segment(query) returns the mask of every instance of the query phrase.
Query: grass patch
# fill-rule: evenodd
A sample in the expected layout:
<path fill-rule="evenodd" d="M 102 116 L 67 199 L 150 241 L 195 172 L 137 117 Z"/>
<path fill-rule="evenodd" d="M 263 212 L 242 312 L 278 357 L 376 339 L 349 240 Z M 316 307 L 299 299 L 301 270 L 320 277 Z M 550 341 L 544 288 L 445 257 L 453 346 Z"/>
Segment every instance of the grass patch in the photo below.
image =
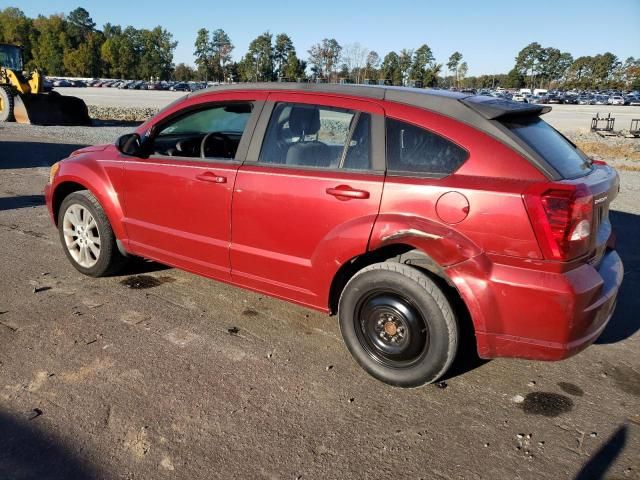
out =
<path fill-rule="evenodd" d="M 640 151 L 634 148 L 630 145 L 610 145 L 605 142 L 591 141 L 580 141 L 580 140 L 575 143 L 583 152 L 589 156 L 597 156 L 607 160 L 617 159 L 622 160 L 628 160 L 640 162 Z"/>
<path fill-rule="evenodd" d="M 640 165 L 628 165 L 623 164 L 615 166 L 616 170 L 620 170 L 636 172 L 640 172 Z"/>

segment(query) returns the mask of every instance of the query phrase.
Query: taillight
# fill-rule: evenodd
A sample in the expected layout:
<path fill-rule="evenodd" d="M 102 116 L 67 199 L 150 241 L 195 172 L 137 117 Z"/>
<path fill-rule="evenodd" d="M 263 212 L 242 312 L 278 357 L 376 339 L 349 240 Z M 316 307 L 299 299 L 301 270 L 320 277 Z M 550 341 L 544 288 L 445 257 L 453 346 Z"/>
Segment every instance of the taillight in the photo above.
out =
<path fill-rule="evenodd" d="M 591 244 L 593 223 L 593 197 L 585 184 L 571 185 L 550 183 L 548 184 L 536 184 L 527 190 L 523 196 L 527 210 L 543 254 L 545 258 L 557 260 L 571 260 L 587 253 Z"/>

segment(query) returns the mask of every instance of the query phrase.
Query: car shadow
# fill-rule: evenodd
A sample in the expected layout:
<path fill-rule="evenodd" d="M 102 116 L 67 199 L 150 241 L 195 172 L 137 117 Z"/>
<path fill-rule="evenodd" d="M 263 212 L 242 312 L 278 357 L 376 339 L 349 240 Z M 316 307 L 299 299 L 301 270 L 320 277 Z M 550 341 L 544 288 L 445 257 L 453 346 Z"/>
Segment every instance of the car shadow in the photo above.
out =
<path fill-rule="evenodd" d="M 33 425 L 44 412 L 36 408 L 29 415 L 27 420 L 17 419 L 5 413 L 0 412 L 0 478 L 31 479 L 81 479 L 96 478 L 100 476 L 94 469 L 82 461 L 70 450 L 51 434 L 43 431 Z"/>
<path fill-rule="evenodd" d="M 151 260 L 147 260 L 139 257 L 131 257 L 122 269 L 117 272 L 114 276 L 127 276 L 138 275 L 173 269 L 171 267 Z"/>
<path fill-rule="evenodd" d="M 625 273 L 622 286 L 619 292 L 616 309 L 609 323 L 599 338 L 595 343 L 600 344 L 616 343 L 628 338 L 640 330 L 640 316 L 636 313 L 640 311 L 640 295 L 636 292 L 640 291 L 640 249 L 638 249 L 638 239 L 640 235 L 640 216 L 633 214 L 617 211 L 610 211 L 610 218 L 617 240 L 617 250 L 623 262 Z"/>
<path fill-rule="evenodd" d="M 481 359 L 477 352 L 477 346 L 473 323 L 467 308 L 458 295 L 443 281 L 436 277 L 431 277 L 439 286 L 445 292 L 449 291 L 448 297 L 452 302 L 452 307 L 459 322 L 460 334 L 457 353 L 450 367 L 440 379 L 440 381 L 444 381 L 449 380 L 478 368 L 491 360 Z"/>
<path fill-rule="evenodd" d="M 24 208 L 40 206 L 45 204 L 45 200 L 43 195 L 22 195 L 24 196 L 4 197 L 0 197 L 0 211 Z"/>
<path fill-rule="evenodd" d="M 87 145 L 75 144 L 66 144 L 39 142 L 0 141 L 0 169 L 15 169 L 41 167 L 47 167 L 60 160 L 69 156 L 70 153 Z"/>
<path fill-rule="evenodd" d="M 574 480 L 594 480 L 606 478 L 606 473 L 625 447 L 627 436 L 627 425 L 622 425 L 616 431 L 599 449 L 598 451 L 591 455 L 589 460 L 583 466 L 576 476 Z"/>

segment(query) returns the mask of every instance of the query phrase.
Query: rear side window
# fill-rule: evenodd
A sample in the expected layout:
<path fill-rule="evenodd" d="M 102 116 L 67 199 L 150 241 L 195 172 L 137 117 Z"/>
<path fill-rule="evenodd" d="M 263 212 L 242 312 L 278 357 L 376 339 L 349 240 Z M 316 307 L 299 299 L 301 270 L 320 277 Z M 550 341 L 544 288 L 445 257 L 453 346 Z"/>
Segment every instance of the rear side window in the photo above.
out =
<path fill-rule="evenodd" d="M 590 172 L 591 168 L 590 162 L 579 150 L 557 131 L 539 117 L 510 120 L 504 124 L 509 130 L 533 149 L 546 161 L 566 179 L 580 177 Z"/>
<path fill-rule="evenodd" d="M 434 133 L 416 126 L 397 120 L 388 118 L 386 121 L 387 167 L 391 173 L 399 173 L 425 175 L 447 175 L 458 169 L 468 157 L 467 151 L 448 140 Z"/>

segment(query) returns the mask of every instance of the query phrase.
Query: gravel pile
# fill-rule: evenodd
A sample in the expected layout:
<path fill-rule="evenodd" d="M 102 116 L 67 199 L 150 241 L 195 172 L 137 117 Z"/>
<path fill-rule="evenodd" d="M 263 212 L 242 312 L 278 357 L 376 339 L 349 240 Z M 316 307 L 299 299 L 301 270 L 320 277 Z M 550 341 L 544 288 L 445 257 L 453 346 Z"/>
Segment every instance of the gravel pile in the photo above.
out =
<path fill-rule="evenodd" d="M 147 107 L 132 107 L 106 106 L 88 105 L 89 114 L 92 119 L 116 121 L 123 121 L 142 122 L 153 116 L 159 112 L 159 108 Z"/>
<path fill-rule="evenodd" d="M 588 155 L 592 158 L 606 161 L 619 168 L 631 170 L 640 170 L 640 138 L 629 138 L 618 136 L 610 136 L 602 137 L 594 132 L 574 131 L 562 132 L 584 151 Z"/>
<path fill-rule="evenodd" d="M 111 126 L 99 121 L 94 121 L 94 126 L 90 127 L 80 126 L 48 126 L 26 125 L 14 123 L 6 123 L 0 124 L 0 142 L 5 141 L 21 142 L 19 141 L 32 142 L 34 138 L 44 143 L 63 143 L 73 145 L 91 145 L 113 143 L 119 136 L 133 131 L 136 126 L 128 125 Z M 0 159 L 2 159 L 2 151 L 0 147 Z"/>

